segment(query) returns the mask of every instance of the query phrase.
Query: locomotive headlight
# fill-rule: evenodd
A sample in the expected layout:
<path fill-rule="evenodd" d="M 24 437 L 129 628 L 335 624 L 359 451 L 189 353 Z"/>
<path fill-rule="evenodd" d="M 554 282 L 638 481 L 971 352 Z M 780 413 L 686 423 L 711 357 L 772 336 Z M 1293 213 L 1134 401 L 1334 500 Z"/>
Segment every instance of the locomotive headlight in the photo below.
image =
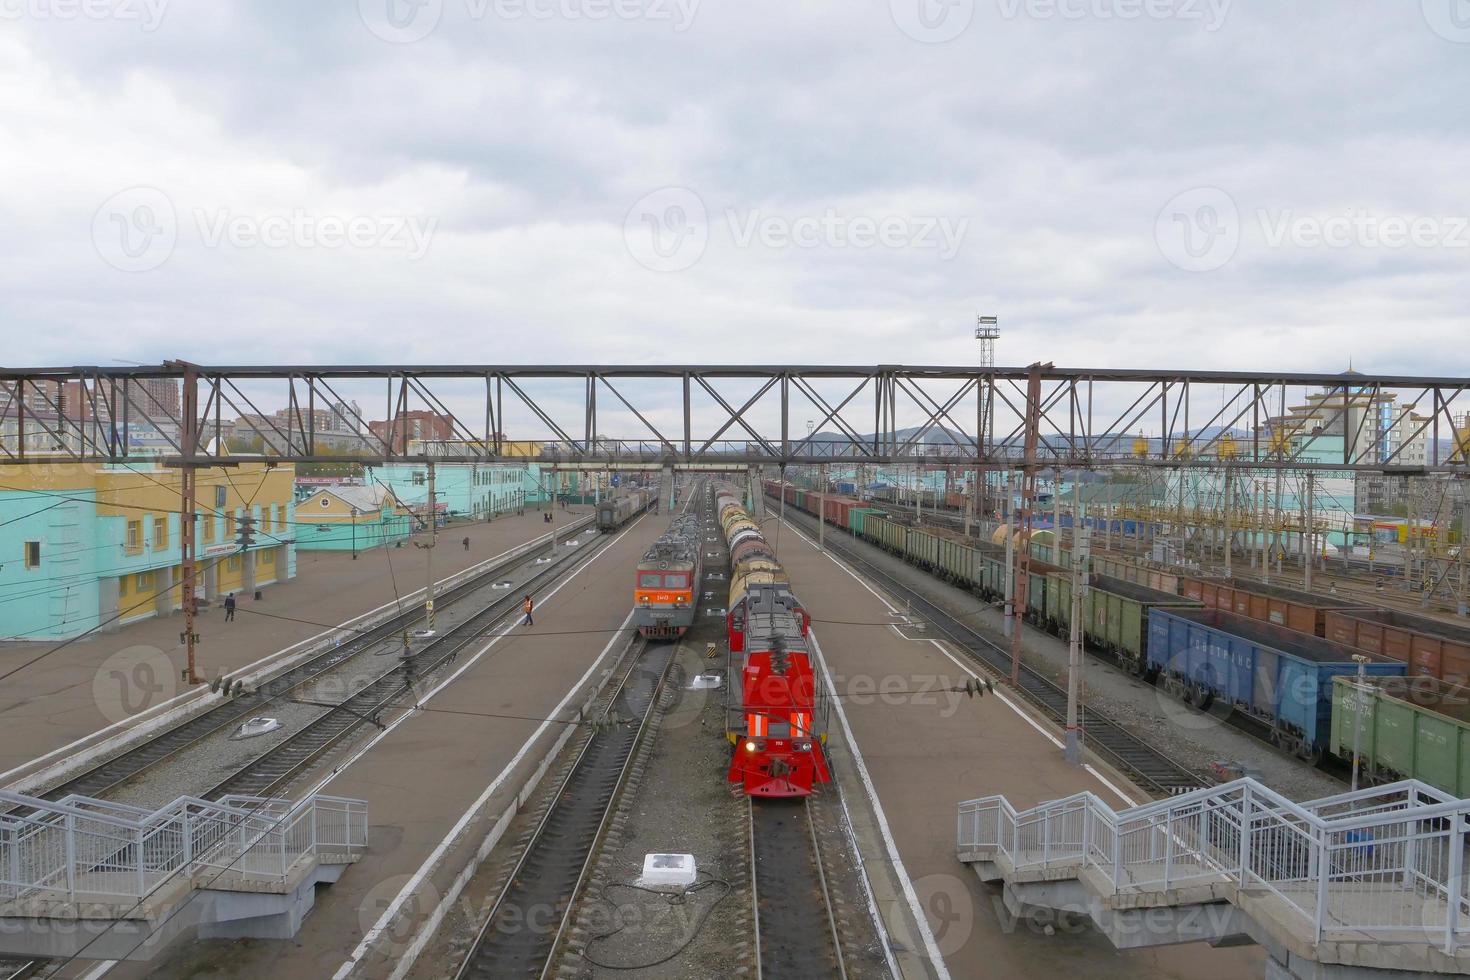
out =
<path fill-rule="evenodd" d="M 754 741 L 747 741 L 745 744 L 746 751 L 751 752 L 756 751 L 757 746 Z"/>
<path fill-rule="evenodd" d="M 792 743 L 792 747 L 794 751 L 806 752 L 811 750 L 811 742 L 807 740 L 797 740 Z"/>

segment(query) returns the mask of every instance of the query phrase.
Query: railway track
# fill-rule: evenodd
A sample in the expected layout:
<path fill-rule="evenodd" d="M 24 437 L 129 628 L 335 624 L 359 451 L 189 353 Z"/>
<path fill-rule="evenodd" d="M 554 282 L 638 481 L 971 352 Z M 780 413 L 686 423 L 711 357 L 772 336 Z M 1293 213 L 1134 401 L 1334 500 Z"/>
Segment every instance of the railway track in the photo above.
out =
<path fill-rule="evenodd" d="M 1148 789 L 1162 795 L 1174 795 L 1208 785 L 1203 778 L 1180 765 L 1094 708 L 1085 711 L 1082 725 L 1086 743 Z M 908 603 L 912 613 L 973 659 L 1002 676 L 1010 676 L 1011 654 L 946 612 L 912 588 L 861 556 L 835 533 L 826 537 L 826 546 L 844 559 L 848 564 Z M 1066 723 L 1066 691 L 1041 673 L 1022 662 L 1020 669 L 1020 691 L 1054 721 Z M 809 516 L 799 514 L 804 524 Z"/>
<path fill-rule="evenodd" d="M 45 799 L 58 800 L 70 795 L 99 797 L 180 754 L 192 746 L 256 714 L 269 703 L 288 696 L 353 659 L 398 636 L 423 614 L 417 605 L 331 649 L 275 677 L 252 692 L 226 701 L 67 781 L 44 794 Z M 533 549 L 505 564 L 490 568 L 436 596 L 436 603 L 452 604 L 485 587 L 487 581 L 519 568 L 536 559 L 539 549 Z"/>
<path fill-rule="evenodd" d="M 847 975 L 829 891 L 809 807 L 805 800 L 749 799 L 751 877 L 758 980 L 818 980 L 822 978 L 845 980 Z"/>
<path fill-rule="evenodd" d="M 506 616 L 520 615 L 520 591 L 536 591 L 565 572 L 568 567 L 600 552 L 599 548 L 577 550 L 552 563 L 517 589 L 505 594 L 409 656 L 397 658 L 396 665 L 276 745 L 203 794 L 204 799 L 217 799 L 230 794 L 266 797 L 277 793 L 364 724 L 370 724 L 381 711 L 401 702 L 413 679 L 428 676 L 454 660 L 464 649 L 485 638 L 487 630 Z"/>
<path fill-rule="evenodd" d="M 596 727 L 553 796 L 554 802 L 539 822 L 456 974 L 457 980 L 507 980 L 511 978 L 543 978 L 552 975 L 557 951 L 572 919 L 571 913 L 592 864 L 639 745 L 648 730 L 677 647 L 673 644 L 650 645 L 635 634 L 625 658 L 632 661 L 615 688 L 604 717 L 614 723 Z"/>
<path fill-rule="evenodd" d="M 36 971 L 41 966 L 40 961 L 24 959 L 0 959 L 0 980 L 23 980 L 34 975 Z"/>

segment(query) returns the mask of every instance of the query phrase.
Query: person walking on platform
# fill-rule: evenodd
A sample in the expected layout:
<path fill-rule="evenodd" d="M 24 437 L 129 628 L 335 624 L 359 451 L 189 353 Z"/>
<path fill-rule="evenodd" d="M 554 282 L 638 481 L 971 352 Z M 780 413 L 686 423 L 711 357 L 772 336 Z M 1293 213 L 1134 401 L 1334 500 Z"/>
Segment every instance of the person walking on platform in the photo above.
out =
<path fill-rule="evenodd" d="M 225 621 L 230 622 L 234 621 L 236 609 L 236 600 L 233 593 L 229 593 L 224 601 Z"/>
<path fill-rule="evenodd" d="M 525 616 L 522 625 L 534 625 L 532 614 L 533 614 L 534 603 L 530 594 L 526 594 L 523 601 L 523 609 Z"/>
<path fill-rule="evenodd" d="M 463 547 L 466 552 L 470 550 L 470 540 L 468 536 L 463 538 Z"/>

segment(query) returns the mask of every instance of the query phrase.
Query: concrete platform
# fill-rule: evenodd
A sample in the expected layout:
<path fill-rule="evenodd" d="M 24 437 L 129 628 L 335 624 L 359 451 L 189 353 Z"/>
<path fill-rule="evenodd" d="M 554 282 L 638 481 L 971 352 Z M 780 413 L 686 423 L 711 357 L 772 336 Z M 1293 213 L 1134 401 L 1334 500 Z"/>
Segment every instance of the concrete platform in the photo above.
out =
<path fill-rule="evenodd" d="M 464 672 L 413 714 L 321 786 L 326 792 L 366 798 L 372 815 L 368 853 L 320 899 L 294 941 L 196 945 L 190 957 L 141 969 L 122 963 L 106 975 L 117 980 L 160 980 L 197 976 L 198 962 L 207 960 L 209 976 L 315 980 L 332 976 L 389 977 L 418 938 L 446 912 L 461 869 L 482 859 L 518 805 L 522 786 L 570 728 L 545 721 L 565 702 L 561 717 L 570 717 L 603 671 L 628 641 L 634 566 L 646 548 L 668 524 L 667 514 L 639 519 L 609 548 L 536 605 L 534 628 L 516 627 L 471 664 L 473 655 L 460 656 Z"/>
<path fill-rule="evenodd" d="M 179 615 L 145 620 L 111 633 L 95 633 L 60 647 L 57 643 L 0 643 L 0 673 L 57 647 L 44 660 L 24 668 L 0 684 L 0 787 L 22 774 L 16 768 L 116 724 L 122 724 L 186 691 L 179 674 L 186 661 L 180 637 L 184 617 Z M 260 601 L 242 596 L 234 623 L 225 623 L 222 609 L 205 610 L 198 623 L 200 672 L 209 677 L 238 670 L 424 586 L 427 552 L 412 543 L 428 539 L 420 533 L 402 547 L 360 552 L 357 560 L 342 552 L 300 552 L 295 579 L 265 588 Z M 439 580 L 547 533 L 540 511 L 527 511 L 524 515 L 497 517 L 493 522 L 457 524 L 441 530 L 433 561 Z M 591 513 L 590 506 L 554 511 L 557 528 Z M 470 549 L 463 548 L 463 538 L 470 537 Z"/>
<path fill-rule="evenodd" d="M 930 929 L 942 963 L 933 972 L 958 978 L 1085 976 L 1091 978 L 1232 978 L 1261 975 L 1265 957 L 1259 949 L 1213 949 L 1202 944 L 1164 949 L 1121 951 L 1089 924 L 1060 919 L 1041 921 L 1020 918 L 1008 911 L 1000 888 L 985 884 L 954 855 L 955 813 L 959 802 L 981 794 L 1004 793 L 1031 804 L 1090 789 L 1120 805 L 1146 800 L 1144 794 L 1099 766 L 1087 771 L 1065 763 L 1058 735 L 1004 695 L 974 700 L 946 689 L 961 686 L 973 664 L 927 638 L 909 639 L 889 624 L 895 622 L 890 605 L 825 555 L 792 523 L 780 524 L 770 510 L 765 534 L 777 547 L 797 592 L 814 618 L 814 630 L 883 811 L 887 828 Z M 860 841 L 865 859 L 887 863 L 887 843 L 877 836 Z"/>

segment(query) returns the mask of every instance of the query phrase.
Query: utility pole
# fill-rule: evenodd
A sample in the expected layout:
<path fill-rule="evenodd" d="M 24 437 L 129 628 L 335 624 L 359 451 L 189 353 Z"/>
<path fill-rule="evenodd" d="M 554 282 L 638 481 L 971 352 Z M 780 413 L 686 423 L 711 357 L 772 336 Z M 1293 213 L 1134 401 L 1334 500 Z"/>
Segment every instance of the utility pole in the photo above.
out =
<path fill-rule="evenodd" d="M 1014 552 L 1016 529 L 1008 512 L 1002 516 L 1002 527 L 1006 530 L 1005 554 L 1004 613 L 1003 624 L 1004 636 L 1010 637 L 1014 629 L 1013 619 L 1014 561 Z M 1010 471 L 1006 471 L 1004 483 L 1005 500 L 1009 501 L 1011 480 Z"/>
<path fill-rule="evenodd" d="M 1314 474 L 1309 469 L 1306 475 L 1305 526 L 1303 541 L 1304 577 L 1304 589 L 1310 592 L 1313 585 L 1313 566 L 1315 559 L 1314 498 Z"/>
<path fill-rule="evenodd" d="M 1351 791 L 1356 792 L 1359 785 L 1359 776 L 1361 760 L 1360 751 L 1362 729 L 1364 722 L 1364 695 L 1367 691 L 1365 666 L 1370 661 L 1367 656 L 1353 653 L 1352 658 L 1357 664 L 1356 682 L 1354 686 L 1354 737 L 1351 782 Z"/>
<path fill-rule="evenodd" d="M 1090 586 L 1090 530 L 1080 526 L 1076 518 L 1080 495 L 1077 485 L 1074 481 L 1073 518 L 1072 587 L 1069 639 L 1068 700 L 1065 756 L 1069 762 L 1080 765 L 1082 761 L 1082 731 L 1080 723 L 1079 698 L 1081 684 L 1083 627 L 1082 623 L 1085 595 Z"/>
<path fill-rule="evenodd" d="M 1232 521 L 1233 516 L 1232 479 L 1233 468 L 1227 462 L 1224 475 L 1224 491 L 1223 495 L 1224 519 L 1225 578 L 1233 578 L 1233 545 L 1234 533 Z"/>
<path fill-rule="evenodd" d="M 420 545 L 427 550 L 426 561 L 426 570 L 427 580 L 425 594 L 426 631 L 431 634 L 435 631 L 435 618 L 434 595 L 435 583 L 433 565 L 434 548 L 437 544 L 437 521 L 435 471 L 435 464 L 430 460 L 427 464 L 427 508 L 429 517 L 430 539 L 429 545 Z"/>
<path fill-rule="evenodd" d="M 1016 531 L 1020 537 L 1016 544 L 1016 571 L 1012 604 L 1013 628 L 1011 635 L 1011 683 L 1018 688 L 1021 657 L 1021 637 L 1020 620 L 1024 613 L 1029 590 L 1030 557 L 1029 548 L 1030 531 L 1035 490 L 1041 407 L 1041 371 L 1052 368 L 1050 362 L 1044 365 L 1038 362 L 1031 365 L 1029 371 L 1025 425 L 1021 502 Z"/>
<path fill-rule="evenodd" d="M 183 368 L 181 399 L 182 446 L 184 456 L 180 463 L 181 489 L 181 602 L 185 618 L 184 640 L 186 647 L 186 667 L 183 673 L 185 682 L 191 686 L 203 681 L 197 670 L 197 648 L 198 635 L 195 628 L 197 609 L 196 589 L 197 571 L 197 454 L 200 443 L 197 382 L 197 369 L 191 362 L 171 361 L 167 366 Z"/>
<path fill-rule="evenodd" d="M 821 491 L 819 497 L 819 515 L 818 544 L 819 552 L 824 552 L 825 506 L 827 491 L 827 464 L 822 464 L 820 471 Z"/>

